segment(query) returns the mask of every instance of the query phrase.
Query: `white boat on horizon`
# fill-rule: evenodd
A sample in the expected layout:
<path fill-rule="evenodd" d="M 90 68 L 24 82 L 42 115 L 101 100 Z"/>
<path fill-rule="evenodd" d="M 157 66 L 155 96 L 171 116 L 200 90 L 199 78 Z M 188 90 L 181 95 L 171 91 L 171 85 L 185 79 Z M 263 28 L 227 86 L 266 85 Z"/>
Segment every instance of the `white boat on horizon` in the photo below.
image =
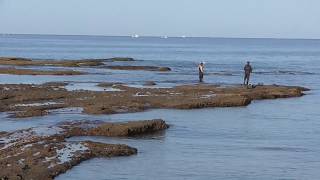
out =
<path fill-rule="evenodd" d="M 130 36 L 133 38 L 137 38 L 141 37 L 137 34 Z"/>

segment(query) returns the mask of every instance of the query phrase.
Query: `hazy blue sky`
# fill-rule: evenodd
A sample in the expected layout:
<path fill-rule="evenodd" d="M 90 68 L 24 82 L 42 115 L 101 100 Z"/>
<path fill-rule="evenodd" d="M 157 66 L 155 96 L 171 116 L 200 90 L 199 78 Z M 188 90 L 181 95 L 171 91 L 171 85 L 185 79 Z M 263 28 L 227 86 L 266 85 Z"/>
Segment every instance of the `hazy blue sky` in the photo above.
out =
<path fill-rule="evenodd" d="M 286 38 L 320 38 L 320 0 L 0 0 L 0 33 L 65 34 L 108 35 L 128 35 L 137 34 L 141 35 L 196 36 L 227 37 L 263 37 Z"/>

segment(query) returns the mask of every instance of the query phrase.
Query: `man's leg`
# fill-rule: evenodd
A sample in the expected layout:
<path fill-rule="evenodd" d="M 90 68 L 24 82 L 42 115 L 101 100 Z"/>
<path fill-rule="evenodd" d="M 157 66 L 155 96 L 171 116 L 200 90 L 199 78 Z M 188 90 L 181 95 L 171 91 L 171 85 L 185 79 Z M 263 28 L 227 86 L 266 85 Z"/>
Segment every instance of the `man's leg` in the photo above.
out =
<path fill-rule="evenodd" d="M 203 82 L 203 73 L 200 73 L 199 76 L 199 81 L 202 82 Z"/>
<path fill-rule="evenodd" d="M 244 85 L 248 85 L 248 76 L 245 72 L 244 81 Z"/>
<path fill-rule="evenodd" d="M 248 73 L 246 77 L 247 79 L 247 80 L 246 84 L 249 85 L 250 75 Z"/>

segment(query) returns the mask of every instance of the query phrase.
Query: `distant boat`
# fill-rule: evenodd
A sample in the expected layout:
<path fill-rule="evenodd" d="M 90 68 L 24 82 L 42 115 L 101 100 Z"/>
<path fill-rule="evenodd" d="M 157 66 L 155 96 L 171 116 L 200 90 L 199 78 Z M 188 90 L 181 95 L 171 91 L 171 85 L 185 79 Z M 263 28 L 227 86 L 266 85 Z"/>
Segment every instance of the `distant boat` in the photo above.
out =
<path fill-rule="evenodd" d="M 139 38 L 140 36 L 136 34 L 131 36 L 133 38 Z"/>
<path fill-rule="evenodd" d="M 184 35 L 182 36 L 180 37 L 182 38 L 186 38 L 186 36 Z"/>
<path fill-rule="evenodd" d="M 169 37 L 167 36 L 163 36 L 160 38 L 166 39 Z"/>

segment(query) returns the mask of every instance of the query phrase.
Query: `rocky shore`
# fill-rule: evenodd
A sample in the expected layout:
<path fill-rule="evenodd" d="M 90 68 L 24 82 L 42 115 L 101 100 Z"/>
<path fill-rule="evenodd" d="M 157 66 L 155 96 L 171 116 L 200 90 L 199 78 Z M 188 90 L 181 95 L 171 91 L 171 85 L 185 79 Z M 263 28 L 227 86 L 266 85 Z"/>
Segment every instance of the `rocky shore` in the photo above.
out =
<path fill-rule="evenodd" d="M 26 58 L 8 57 L 0 57 L 0 65 L 4 65 L 23 66 L 50 66 L 69 67 L 79 67 L 92 66 L 96 66 L 103 65 L 104 64 L 102 59 L 98 59 L 80 60 L 34 60 Z"/>
<path fill-rule="evenodd" d="M 86 74 L 88 73 L 77 71 L 71 71 L 73 70 L 65 71 L 49 71 L 39 70 L 25 69 L 7 68 L 0 68 L 0 74 L 4 74 L 21 75 L 53 75 L 58 76 L 75 75 L 81 75 Z"/>
<path fill-rule="evenodd" d="M 67 91 L 68 82 L 50 82 L 43 84 L 0 84 L 0 112 L 5 112 L 10 118 L 20 118 L 40 116 L 44 116 L 57 109 L 72 108 L 78 108 L 87 114 L 109 114 L 138 112 L 156 108 L 173 109 L 192 109 L 213 107 L 231 107 L 246 106 L 255 100 L 298 97 L 303 96 L 307 88 L 295 86 L 267 85 L 250 86 L 234 85 L 225 86 L 208 84 L 191 84 L 178 86 L 170 88 L 157 88 L 157 82 L 151 81 L 145 81 L 142 88 L 132 87 L 123 83 L 112 82 L 103 82 L 96 85 L 104 91 L 89 91 L 83 90 Z M 116 144 L 106 144 L 89 141 L 73 142 L 67 138 L 78 136 L 132 137 L 164 130 L 170 127 L 161 119 L 152 120 L 117 123 L 108 123 L 100 121 L 74 121 L 61 123 L 54 126 L 43 126 L 9 132 L 0 132 L 0 179 L 34 179 L 49 180 L 66 171 L 85 160 L 97 157 L 131 156 L 137 153 L 137 149 L 126 145 Z M 132 64 L 135 60 L 131 58 L 92 59 L 74 60 L 35 60 L 24 58 L 14 58 L 0 57 L 0 74 L 31 75 L 78 75 L 87 74 L 81 70 L 94 68 L 120 70 L 133 70 L 156 71 L 160 72 L 171 71 L 170 67 L 142 66 Z M 46 66 L 63 67 L 68 70 L 33 70 L 28 66 Z M 81 71 L 74 71 L 68 69 L 76 69 L 80 67 Z M 29 69 L 19 69 L 27 65 Z M 122 62 L 121 65 L 112 62 Z"/>
<path fill-rule="evenodd" d="M 156 71 L 161 71 L 159 72 L 171 71 L 171 68 L 167 67 L 148 66 L 126 65 L 108 65 L 108 63 L 117 62 L 132 62 L 136 61 L 132 58 L 116 57 L 118 58 L 95 59 L 70 60 L 34 60 L 25 58 L 9 57 L 0 57 L 0 65 L 15 66 L 43 66 L 66 67 L 99 67 L 108 69 L 119 70 L 133 70 Z M 0 69 L 0 74 L 8 74 L 31 75 L 78 75 L 84 72 L 68 71 L 37 71 L 29 70 L 31 71 L 26 70 L 10 68 L 6 68 L 4 69 Z"/>
<path fill-rule="evenodd" d="M 7 133 L 4 132 L 0 134 L 0 179 L 20 180 L 21 179 L 35 179 L 48 180 L 53 179 L 58 175 L 65 172 L 81 162 L 92 158 L 99 157 L 129 156 L 137 153 L 137 149 L 126 145 L 114 144 L 107 144 L 88 141 L 80 142 L 70 142 L 65 139 L 75 136 L 105 136 L 109 137 L 122 136 L 126 137 L 140 135 L 147 133 L 151 133 L 163 130 L 169 127 L 164 120 L 155 120 L 139 121 L 119 123 L 107 123 L 99 121 L 79 121 L 63 123 L 54 126 L 42 127 L 38 127 Z"/>
<path fill-rule="evenodd" d="M 137 88 L 131 87 L 118 83 L 105 83 L 99 86 L 105 85 L 111 87 L 111 91 L 100 92 L 94 91 L 67 91 L 62 83 L 48 83 L 41 85 L 6 84 L 0 85 L 0 112 L 10 112 L 10 117 L 25 117 L 40 116 L 48 114 L 53 109 L 58 109 L 72 107 L 78 107 L 83 109 L 83 113 L 92 114 L 106 114 L 125 113 L 142 111 L 155 108 L 180 109 L 190 109 L 212 107 L 228 107 L 245 106 L 251 103 L 252 100 L 272 99 L 281 98 L 299 97 L 305 94 L 302 92 L 309 90 L 302 87 L 298 87 L 271 85 L 258 86 L 253 88 L 249 88 L 240 85 L 228 86 L 221 86 L 201 84 L 179 86 L 171 88 Z"/>
<path fill-rule="evenodd" d="M 154 71 L 158 71 L 163 72 L 170 71 L 172 70 L 168 67 L 164 67 L 150 66 L 106 66 L 107 69 L 120 70 L 137 70 Z"/>

